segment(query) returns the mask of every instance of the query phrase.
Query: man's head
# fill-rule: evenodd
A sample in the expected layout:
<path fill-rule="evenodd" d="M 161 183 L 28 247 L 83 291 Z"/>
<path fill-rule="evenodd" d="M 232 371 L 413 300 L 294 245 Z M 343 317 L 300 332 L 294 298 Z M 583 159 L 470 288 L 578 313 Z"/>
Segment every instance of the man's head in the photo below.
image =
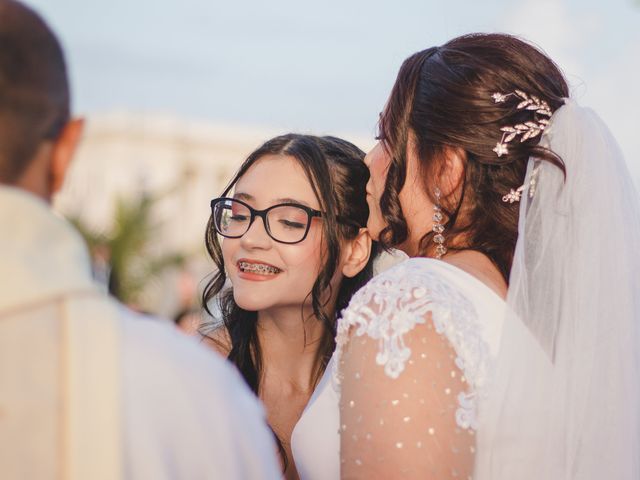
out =
<path fill-rule="evenodd" d="M 38 14 L 15 0 L 0 0 L 0 183 L 21 187 L 47 199 L 62 185 L 66 169 L 72 157 L 82 129 L 82 121 L 70 121 L 70 100 L 68 79 L 63 51 L 55 35 Z"/>

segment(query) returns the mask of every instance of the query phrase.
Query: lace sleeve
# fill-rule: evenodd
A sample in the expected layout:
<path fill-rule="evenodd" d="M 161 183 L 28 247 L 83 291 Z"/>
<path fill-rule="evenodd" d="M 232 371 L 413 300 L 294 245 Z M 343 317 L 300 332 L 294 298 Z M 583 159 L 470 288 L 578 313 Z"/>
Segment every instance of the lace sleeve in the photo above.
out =
<path fill-rule="evenodd" d="M 340 407 L 341 419 L 341 478 L 403 478 L 466 479 L 472 476 L 474 464 L 477 390 L 483 382 L 487 365 L 488 347 L 481 337 L 475 312 L 471 304 L 455 290 L 434 278 L 421 278 L 417 287 L 415 278 L 405 276 L 397 279 L 383 279 L 368 286 L 356 296 L 345 312 L 339 327 L 337 377 L 341 391 Z"/>

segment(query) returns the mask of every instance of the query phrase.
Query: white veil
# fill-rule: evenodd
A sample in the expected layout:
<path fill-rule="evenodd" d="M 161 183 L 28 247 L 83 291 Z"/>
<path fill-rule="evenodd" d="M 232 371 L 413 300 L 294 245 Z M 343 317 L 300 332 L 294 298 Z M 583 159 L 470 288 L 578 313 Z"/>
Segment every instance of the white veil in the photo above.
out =
<path fill-rule="evenodd" d="M 532 198 L 524 191 L 521 199 L 519 233 L 510 281 L 508 300 L 509 310 L 502 335 L 500 352 L 495 365 L 495 381 L 486 399 L 482 425 L 479 430 L 476 479 L 640 479 L 640 207 L 637 194 L 617 143 L 600 118 L 592 111 L 567 100 L 554 115 L 540 142 L 562 157 L 567 170 L 566 181 L 560 170 L 549 163 L 530 160 L 525 184 L 529 185 L 535 164 L 542 163 Z"/>

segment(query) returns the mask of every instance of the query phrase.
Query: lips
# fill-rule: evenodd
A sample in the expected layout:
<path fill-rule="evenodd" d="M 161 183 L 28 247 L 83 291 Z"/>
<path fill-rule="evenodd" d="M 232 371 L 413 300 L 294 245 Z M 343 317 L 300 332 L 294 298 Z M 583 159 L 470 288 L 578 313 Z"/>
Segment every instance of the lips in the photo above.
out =
<path fill-rule="evenodd" d="M 237 264 L 239 270 L 244 273 L 249 273 L 261 275 L 275 275 L 281 272 L 282 270 L 272 265 L 263 262 L 253 261 L 244 259 L 238 261 Z"/>

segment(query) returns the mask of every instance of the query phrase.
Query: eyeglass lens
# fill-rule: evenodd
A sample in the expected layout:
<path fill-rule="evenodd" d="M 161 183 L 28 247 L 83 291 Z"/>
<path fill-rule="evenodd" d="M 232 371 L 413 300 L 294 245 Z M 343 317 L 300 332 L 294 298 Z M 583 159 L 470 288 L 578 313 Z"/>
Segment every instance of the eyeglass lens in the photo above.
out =
<path fill-rule="evenodd" d="M 278 206 L 267 211 L 266 218 L 266 230 L 274 240 L 289 243 L 299 242 L 304 238 L 310 218 L 306 210 L 295 206 Z M 216 204 L 214 214 L 215 226 L 219 233 L 224 236 L 238 238 L 247 232 L 251 224 L 251 210 L 242 203 L 230 199 Z"/>

